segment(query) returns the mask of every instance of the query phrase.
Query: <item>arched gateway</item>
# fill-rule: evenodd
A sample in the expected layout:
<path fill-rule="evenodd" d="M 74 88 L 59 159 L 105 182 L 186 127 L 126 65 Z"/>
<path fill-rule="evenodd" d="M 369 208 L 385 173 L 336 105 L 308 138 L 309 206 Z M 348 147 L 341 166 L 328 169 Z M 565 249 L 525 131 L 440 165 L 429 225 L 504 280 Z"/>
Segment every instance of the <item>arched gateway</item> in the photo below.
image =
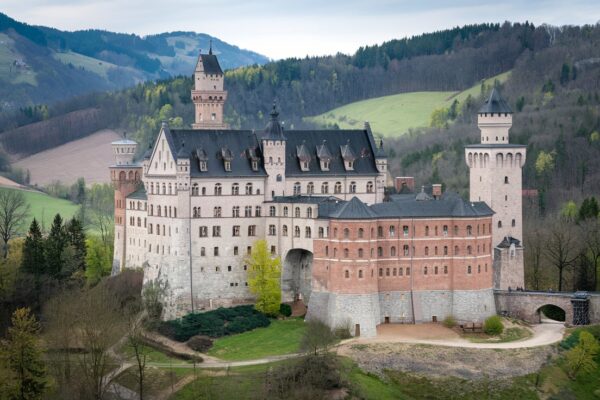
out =
<path fill-rule="evenodd" d="M 308 250 L 300 248 L 295 248 L 288 251 L 283 262 L 282 269 L 281 290 L 282 288 L 282 302 L 289 302 L 301 300 L 307 305 L 309 301 L 312 288 L 312 275 L 313 253 Z"/>

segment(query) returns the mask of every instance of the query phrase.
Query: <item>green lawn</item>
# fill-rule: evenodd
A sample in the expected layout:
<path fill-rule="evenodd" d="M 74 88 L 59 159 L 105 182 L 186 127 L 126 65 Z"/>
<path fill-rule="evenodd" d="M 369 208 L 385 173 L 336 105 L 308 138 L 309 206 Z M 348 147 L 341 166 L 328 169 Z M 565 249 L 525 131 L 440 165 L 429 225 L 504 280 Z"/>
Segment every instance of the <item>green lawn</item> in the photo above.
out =
<path fill-rule="evenodd" d="M 225 360 L 244 360 L 255 359 L 267 356 L 287 354 L 299 351 L 299 346 L 301 338 L 305 330 L 305 325 L 303 319 L 288 319 L 286 320 L 276 320 L 272 321 L 271 325 L 265 328 L 259 328 L 236 335 L 220 338 L 214 341 L 213 347 L 209 350 L 208 354 Z"/>
<path fill-rule="evenodd" d="M 26 223 L 23 228 L 25 233 L 29 227 L 30 221 L 35 217 L 45 230 L 49 230 L 53 219 L 57 213 L 60 213 L 64 220 L 69 219 L 78 212 L 79 206 L 67 200 L 55 198 L 40 192 L 27 191 L 23 190 L 22 192 L 30 207 L 30 212 Z M 18 189 L 10 189 L 2 188 L 1 190 L 20 190 Z"/>
<path fill-rule="evenodd" d="M 152 347 L 146 346 L 147 347 L 143 350 L 146 355 L 146 359 L 148 363 L 173 364 L 173 365 L 184 364 L 192 364 L 191 361 L 181 359 L 176 357 L 170 356 Z M 127 345 L 123 347 L 122 352 L 126 355 L 128 359 L 135 361 L 133 349 L 131 346 Z"/>
<path fill-rule="evenodd" d="M 324 125 L 336 124 L 341 128 L 362 128 L 365 121 L 369 121 L 374 133 L 388 137 L 400 136 L 412 128 L 424 127 L 429 126 L 431 114 L 436 108 L 449 107 L 456 98 L 461 104 L 470 95 L 476 97 L 480 92 L 481 83 L 461 92 L 413 92 L 374 98 L 348 104 L 316 116 L 307 118 L 307 120 Z M 486 80 L 485 85 L 491 85 L 496 79 L 502 82 L 508 78 L 509 71 Z"/>

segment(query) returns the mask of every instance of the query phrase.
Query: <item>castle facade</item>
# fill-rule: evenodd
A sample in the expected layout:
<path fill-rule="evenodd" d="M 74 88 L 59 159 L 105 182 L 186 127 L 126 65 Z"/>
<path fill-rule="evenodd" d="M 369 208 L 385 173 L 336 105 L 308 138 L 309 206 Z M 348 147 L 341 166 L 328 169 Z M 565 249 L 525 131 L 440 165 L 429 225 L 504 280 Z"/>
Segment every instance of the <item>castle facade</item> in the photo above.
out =
<path fill-rule="evenodd" d="M 243 261 L 257 239 L 266 239 L 273 255 L 282 256 L 282 301 L 302 301 L 308 306 L 307 319 L 318 318 L 333 327 L 347 326 L 354 335 L 374 336 L 379 323 L 439 321 L 450 315 L 461 321 L 479 321 L 495 313 L 493 288 L 522 280 L 521 214 L 520 199 L 520 172 L 526 149 L 508 145 L 509 109 L 498 110 L 499 104 L 507 107 L 495 90 L 479 117 L 486 141 L 466 149 L 466 158 L 471 170 L 471 202 L 436 185 L 415 190 L 405 186 L 398 194 L 386 195 L 387 159 L 381 141 L 376 141 L 367 123 L 362 130 L 284 130 L 274 106 L 267 126 L 259 131 L 229 130 L 223 120 L 223 106 L 227 96 L 217 57 L 210 52 L 199 56 L 192 93 L 197 118 L 191 129 L 172 129 L 164 122 L 157 139 L 139 163 L 134 160 L 137 144 L 127 138 L 112 143 L 116 164 L 110 168 L 115 191 L 115 245 L 113 273 L 126 268 L 144 268 L 144 281 L 159 279 L 167 283 L 165 318 L 170 319 L 192 312 L 254 302 L 247 285 L 247 267 Z M 497 131 L 506 133 L 501 143 L 486 139 Z M 507 176 L 509 184 L 499 185 Z"/>

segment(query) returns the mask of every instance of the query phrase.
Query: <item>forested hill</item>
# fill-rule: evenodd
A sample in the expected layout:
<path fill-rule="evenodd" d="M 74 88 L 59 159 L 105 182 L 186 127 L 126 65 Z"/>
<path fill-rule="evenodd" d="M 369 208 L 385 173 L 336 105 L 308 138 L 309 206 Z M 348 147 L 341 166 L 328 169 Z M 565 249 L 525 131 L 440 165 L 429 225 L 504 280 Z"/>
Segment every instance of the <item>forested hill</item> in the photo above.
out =
<path fill-rule="evenodd" d="M 41 26 L 31 26 L 14 20 L 0 12 L 0 111 L 13 109 L 26 105 L 50 103 L 88 92 L 110 90 L 131 86 L 140 82 L 190 73 L 194 67 L 199 49 L 207 49 L 211 40 L 215 52 L 219 55 L 222 67 L 226 69 L 249 65 L 263 64 L 268 61 L 266 57 L 251 51 L 244 50 L 208 35 L 191 32 L 172 32 L 144 37 L 98 30 L 88 30 L 69 32 Z"/>

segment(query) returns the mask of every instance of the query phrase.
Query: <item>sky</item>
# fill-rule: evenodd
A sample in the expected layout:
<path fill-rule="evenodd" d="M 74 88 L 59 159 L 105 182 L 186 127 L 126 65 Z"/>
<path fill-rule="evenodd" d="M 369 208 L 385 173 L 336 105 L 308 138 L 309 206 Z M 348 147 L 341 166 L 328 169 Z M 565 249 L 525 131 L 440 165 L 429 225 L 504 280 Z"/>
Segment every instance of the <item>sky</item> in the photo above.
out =
<path fill-rule="evenodd" d="M 535 24 L 568 25 L 594 24 L 600 21 L 600 0 L 445 0 L 212 0 L 0 0 L 0 11 L 19 21 L 34 25 L 44 25 L 64 30 L 99 29 L 143 35 L 182 30 L 209 34 L 234 45 L 261 53 L 273 59 L 333 54 L 340 52 L 350 54 L 362 46 L 466 24 L 503 21 L 523 22 L 527 20 Z"/>

